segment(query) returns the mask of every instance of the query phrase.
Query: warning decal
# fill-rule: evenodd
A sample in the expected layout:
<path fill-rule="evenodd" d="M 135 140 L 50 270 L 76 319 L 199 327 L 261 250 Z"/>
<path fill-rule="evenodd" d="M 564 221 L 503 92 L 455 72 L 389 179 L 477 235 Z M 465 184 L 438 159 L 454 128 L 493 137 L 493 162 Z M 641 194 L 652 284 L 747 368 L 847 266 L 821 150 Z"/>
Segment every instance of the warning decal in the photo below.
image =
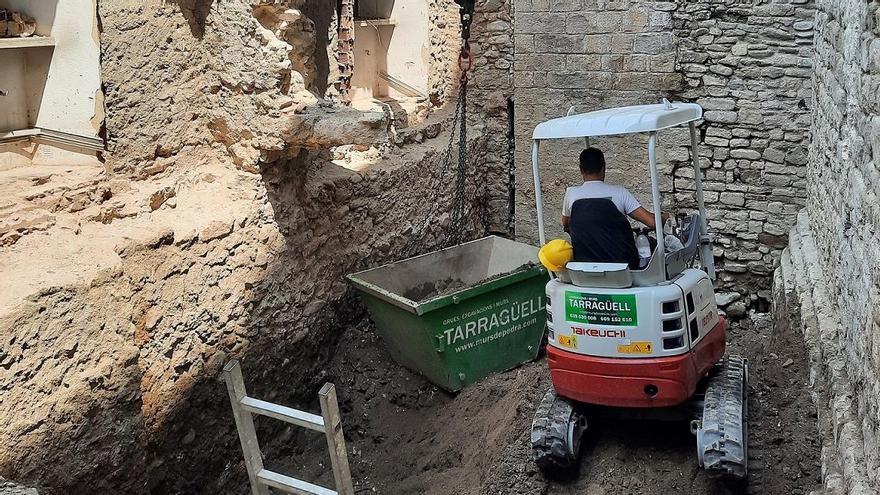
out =
<path fill-rule="evenodd" d="M 617 349 L 618 353 L 625 354 L 640 354 L 649 355 L 653 353 L 653 344 L 650 342 L 632 342 L 628 344 L 618 344 Z"/>

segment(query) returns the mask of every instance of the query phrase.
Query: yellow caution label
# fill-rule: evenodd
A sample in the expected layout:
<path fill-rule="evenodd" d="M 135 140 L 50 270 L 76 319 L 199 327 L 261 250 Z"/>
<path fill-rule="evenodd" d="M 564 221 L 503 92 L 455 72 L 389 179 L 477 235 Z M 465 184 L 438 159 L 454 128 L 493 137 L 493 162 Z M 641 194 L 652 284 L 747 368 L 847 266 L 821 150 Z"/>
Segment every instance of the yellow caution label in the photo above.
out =
<path fill-rule="evenodd" d="M 653 342 L 632 342 L 628 344 L 618 344 L 617 348 L 617 352 L 623 354 L 636 354 L 649 355 L 653 353 Z"/>
<path fill-rule="evenodd" d="M 557 340 L 560 345 L 564 347 L 571 348 L 577 348 L 577 340 L 576 336 L 558 335 Z"/>

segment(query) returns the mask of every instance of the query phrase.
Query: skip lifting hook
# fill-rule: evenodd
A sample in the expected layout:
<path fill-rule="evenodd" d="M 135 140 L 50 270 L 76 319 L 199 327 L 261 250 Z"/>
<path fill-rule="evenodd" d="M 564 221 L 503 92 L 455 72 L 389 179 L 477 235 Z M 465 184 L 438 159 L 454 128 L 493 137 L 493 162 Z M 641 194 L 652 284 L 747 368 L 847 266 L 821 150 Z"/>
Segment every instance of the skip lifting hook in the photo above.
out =
<path fill-rule="evenodd" d="M 472 67 L 473 63 L 469 41 L 475 6 L 475 0 L 454 0 L 459 6 L 461 29 L 462 46 L 458 63 L 462 73 L 463 80 Z"/>
<path fill-rule="evenodd" d="M 470 40 L 470 30 L 475 8 L 475 0 L 455 0 L 455 3 L 459 5 L 460 9 L 461 25 L 462 30 L 461 32 L 461 36 L 464 41 Z"/>

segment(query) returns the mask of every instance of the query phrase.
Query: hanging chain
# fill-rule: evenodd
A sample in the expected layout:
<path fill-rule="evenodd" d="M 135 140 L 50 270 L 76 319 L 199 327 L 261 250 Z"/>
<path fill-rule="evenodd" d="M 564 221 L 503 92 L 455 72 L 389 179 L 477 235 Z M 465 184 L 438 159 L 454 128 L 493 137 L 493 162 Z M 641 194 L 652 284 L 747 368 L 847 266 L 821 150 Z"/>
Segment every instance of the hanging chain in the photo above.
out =
<path fill-rule="evenodd" d="M 459 244 L 464 240 L 468 222 L 472 212 L 468 207 L 467 188 L 467 181 L 469 165 L 469 159 L 467 136 L 467 93 L 469 78 L 468 76 L 473 64 L 469 40 L 474 9 L 474 0 L 455 0 L 460 6 L 460 15 L 462 38 L 462 45 L 458 62 L 461 74 L 459 89 L 448 144 L 444 154 L 443 165 L 438 179 L 439 185 L 433 189 L 429 202 L 430 209 L 421 229 L 414 233 L 418 238 L 415 244 L 417 253 L 423 253 L 428 247 L 428 228 L 431 221 L 435 217 L 439 207 L 438 195 L 453 159 L 453 149 L 458 142 L 458 160 L 449 223 L 443 245 L 445 247 Z M 487 212 L 486 204 L 482 204 L 480 210 L 480 220 L 485 230 L 488 231 Z M 484 176 L 483 197 L 487 197 L 488 186 Z"/>
<path fill-rule="evenodd" d="M 459 150 L 455 190 L 453 198 L 452 211 L 446 243 L 447 246 L 460 244 L 463 238 L 467 217 L 465 209 L 466 205 L 466 186 L 468 169 L 467 136 L 467 82 L 466 71 L 462 77 L 459 101 L 460 109 Z"/>

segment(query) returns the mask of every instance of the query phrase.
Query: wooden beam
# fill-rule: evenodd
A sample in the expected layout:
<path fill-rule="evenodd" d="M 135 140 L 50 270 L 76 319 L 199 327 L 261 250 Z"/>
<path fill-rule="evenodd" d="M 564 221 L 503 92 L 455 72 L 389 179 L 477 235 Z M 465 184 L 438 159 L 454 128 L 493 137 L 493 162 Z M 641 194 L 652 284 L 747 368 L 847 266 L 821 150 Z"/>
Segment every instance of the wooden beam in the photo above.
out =
<path fill-rule="evenodd" d="M 325 383 L 318 393 L 325 427 L 325 431 L 336 485 L 336 491 L 341 495 L 354 495 L 354 492 L 347 455 L 335 388 L 332 383 Z"/>
<path fill-rule="evenodd" d="M 241 402 L 247 395 L 238 360 L 232 360 L 224 367 L 223 372 L 231 402 L 235 421 L 243 451 L 251 487 L 253 495 L 269 495 L 268 487 L 259 480 L 258 473 L 264 471 L 262 459 L 252 415 L 241 406 Z"/>

